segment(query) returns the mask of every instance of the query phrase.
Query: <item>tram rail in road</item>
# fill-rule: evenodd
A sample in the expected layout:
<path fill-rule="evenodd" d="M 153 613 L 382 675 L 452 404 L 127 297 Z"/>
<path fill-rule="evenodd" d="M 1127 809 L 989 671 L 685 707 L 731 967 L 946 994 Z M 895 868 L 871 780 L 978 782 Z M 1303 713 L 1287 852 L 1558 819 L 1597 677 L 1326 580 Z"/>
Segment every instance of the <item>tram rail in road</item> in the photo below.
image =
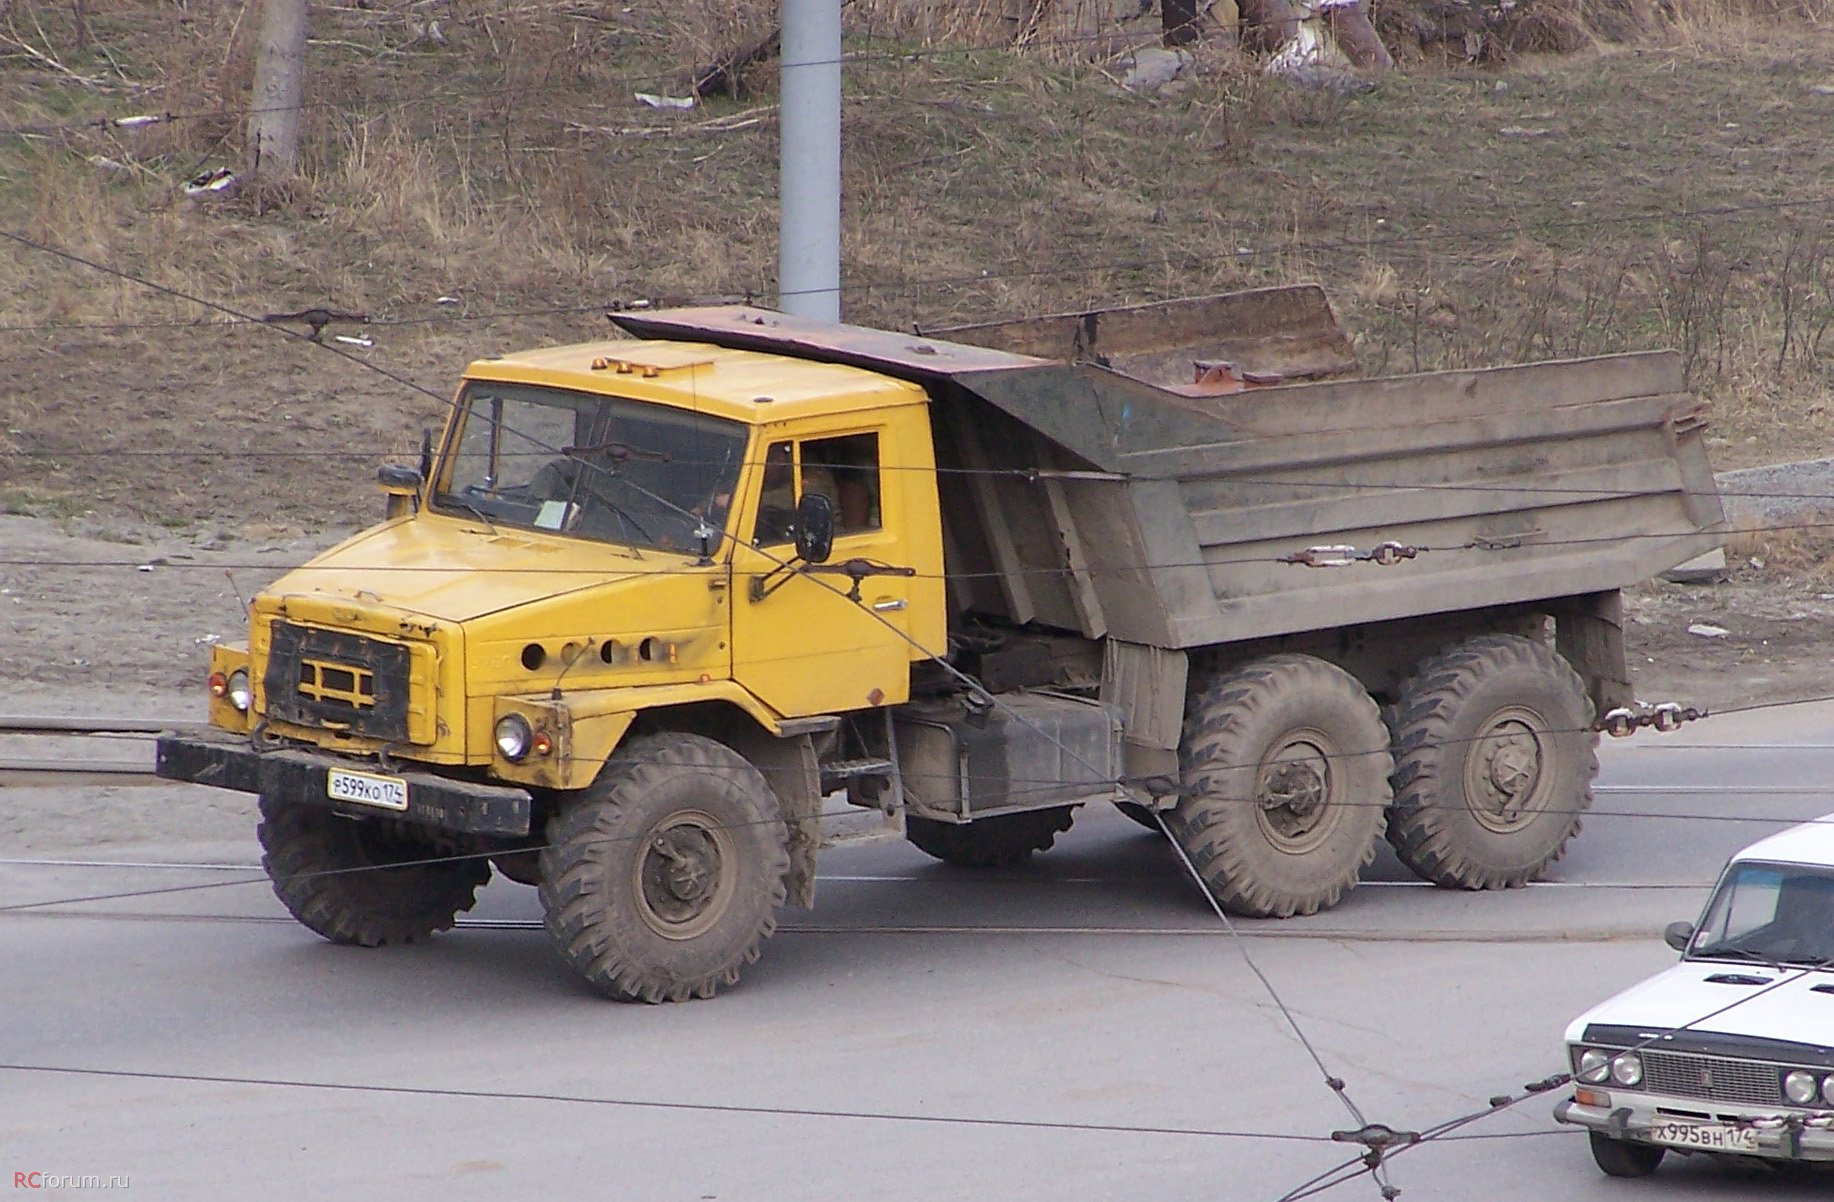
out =
<path fill-rule="evenodd" d="M 151 737 L 165 731 L 197 731 L 205 729 L 205 723 L 145 718 L 109 718 L 31 715 L 0 715 L 0 787 L 58 787 L 84 784 L 123 785 L 148 785 L 160 783 L 153 771 Z M 134 759 L 96 755 L 89 752 L 76 755 L 45 755 L 43 744 L 54 740 L 106 743 L 115 748 L 125 745 L 145 750 L 142 758 Z M 15 754 L 34 743 L 33 754 Z"/>

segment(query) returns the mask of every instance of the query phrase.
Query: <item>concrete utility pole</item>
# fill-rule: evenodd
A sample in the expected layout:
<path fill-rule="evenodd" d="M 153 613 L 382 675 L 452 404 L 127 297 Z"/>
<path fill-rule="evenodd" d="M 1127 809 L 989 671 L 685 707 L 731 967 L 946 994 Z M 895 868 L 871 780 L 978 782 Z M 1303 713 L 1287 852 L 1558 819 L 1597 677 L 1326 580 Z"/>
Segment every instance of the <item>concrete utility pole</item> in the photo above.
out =
<path fill-rule="evenodd" d="M 307 0 L 264 0 L 261 36 L 247 130 L 247 176 L 250 181 L 282 180 L 292 175 L 297 167 L 307 28 Z"/>
<path fill-rule="evenodd" d="M 841 153 L 841 0 L 782 0 L 779 305 L 787 313 L 830 321 L 839 320 Z"/>

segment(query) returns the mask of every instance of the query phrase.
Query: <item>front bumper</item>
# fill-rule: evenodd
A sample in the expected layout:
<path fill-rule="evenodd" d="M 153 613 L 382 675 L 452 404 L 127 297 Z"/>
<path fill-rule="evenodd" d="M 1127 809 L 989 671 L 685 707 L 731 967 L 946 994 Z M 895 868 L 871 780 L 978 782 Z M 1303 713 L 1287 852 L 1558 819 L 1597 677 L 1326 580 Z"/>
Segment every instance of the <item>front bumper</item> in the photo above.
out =
<path fill-rule="evenodd" d="M 384 771 L 375 761 L 291 748 L 257 752 L 244 736 L 211 732 L 200 735 L 161 734 L 157 740 L 156 775 L 162 778 L 263 795 L 287 801 L 328 807 L 353 817 L 390 817 L 453 833 L 521 838 L 530 834 L 532 801 L 530 791 L 521 788 L 465 781 L 423 772 Z M 407 807 L 404 812 L 330 798 L 327 794 L 327 774 L 337 768 L 373 774 L 384 772 L 406 783 Z"/>
<path fill-rule="evenodd" d="M 1714 1122 L 1753 1129 L 1757 1136 L 1757 1151 L 1737 1150 L 1730 1154 L 1783 1160 L 1834 1161 L 1834 1113 L 1823 1111 L 1765 1111 L 1728 1103 L 1612 1090 L 1610 1107 L 1585 1105 L 1570 1097 L 1554 1107 L 1553 1117 L 1559 1122 L 1583 1127 L 1609 1138 L 1659 1146 L 1671 1146 L 1651 1137 L 1651 1126 L 1658 1121 L 1681 1119 L 1710 1112 Z M 1713 1149 L 1672 1147 L 1676 1151 L 1709 1151 Z"/>

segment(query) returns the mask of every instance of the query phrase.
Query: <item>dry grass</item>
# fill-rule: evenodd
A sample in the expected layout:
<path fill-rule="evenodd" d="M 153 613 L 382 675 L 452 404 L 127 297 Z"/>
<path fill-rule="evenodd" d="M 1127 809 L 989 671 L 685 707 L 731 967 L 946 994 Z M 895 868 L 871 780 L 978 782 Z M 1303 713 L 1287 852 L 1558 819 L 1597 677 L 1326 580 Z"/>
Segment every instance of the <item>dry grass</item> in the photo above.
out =
<path fill-rule="evenodd" d="M 1786 527 L 1762 526 L 1748 521 L 1742 523 L 1727 536 L 1725 549 L 1728 560 L 1735 568 L 1748 568 L 1773 577 L 1787 577 L 1825 583 L 1834 579 L 1834 532 L 1820 527 Z"/>
<path fill-rule="evenodd" d="M 1015 53 L 1008 4 L 854 0 L 848 11 L 845 277 L 849 318 L 898 325 L 1017 314 L 1315 278 L 1330 288 L 1370 371 L 1388 373 L 1674 345 L 1686 356 L 1692 385 L 1715 400 L 1723 467 L 1834 451 L 1834 379 L 1823 355 L 1834 320 L 1834 226 L 1824 214 L 1834 149 L 1820 133 L 1834 111 L 1823 11 L 1669 0 L 1664 20 L 1623 0 L 1531 6 L 1549 22 L 1570 21 L 1587 48 L 1563 57 L 1516 54 L 1507 70 L 1422 65 L 1358 99 L 1298 90 L 1255 76 L 1225 44 L 1207 44 L 1186 90 L 1154 101 L 1120 91 L 1109 58 L 1145 28 L 1113 22 L 1135 4 L 1052 4 Z M 284 192 L 200 205 L 178 187 L 198 169 L 237 162 L 252 33 L 239 5 L 170 6 L 90 0 L 91 49 L 71 47 L 67 4 L 17 0 L 0 33 L 58 57 L 63 73 L 0 40 L 0 112 L 47 132 L 0 139 L 0 226 L 257 314 L 323 303 L 376 314 L 374 361 L 439 391 L 471 355 L 602 331 L 596 313 L 534 313 L 622 299 L 770 295 L 774 275 L 776 143 L 769 70 L 747 80 L 759 93 L 680 115 L 639 107 L 634 91 L 679 92 L 692 68 L 762 33 L 775 6 L 762 0 L 709 0 L 633 12 L 587 0 L 378 0 L 367 8 L 316 8 L 303 177 Z M 15 327 L 0 350 L 11 393 L 0 392 L 0 435 L 23 449 L 69 449 L 79 441 L 202 447 L 181 486 L 155 465 L 99 487 L 78 457 L 39 464 L 32 489 L 102 491 L 101 507 L 202 516 L 234 497 L 247 452 L 275 445 L 330 453 L 335 470 L 267 464 L 259 503 L 302 525 L 370 510 L 369 464 L 439 408 L 431 400 L 259 329 L 44 329 L 46 325 L 216 320 L 221 315 L 40 255 L 0 255 L 0 325 Z M 131 132 L 79 124 L 135 112 L 174 112 L 182 119 Z M 424 40 L 426 16 L 439 19 L 444 46 Z"/>

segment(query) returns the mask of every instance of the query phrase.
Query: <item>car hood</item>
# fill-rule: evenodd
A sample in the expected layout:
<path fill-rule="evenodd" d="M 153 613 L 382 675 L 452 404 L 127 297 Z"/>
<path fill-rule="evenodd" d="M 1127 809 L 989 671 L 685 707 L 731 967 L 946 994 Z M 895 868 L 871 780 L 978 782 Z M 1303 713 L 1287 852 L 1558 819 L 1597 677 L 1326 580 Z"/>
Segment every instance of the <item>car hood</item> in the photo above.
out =
<path fill-rule="evenodd" d="M 1817 992 L 1817 985 L 1834 991 L 1834 971 L 1785 968 L 1780 972 L 1759 964 L 1687 960 L 1624 991 L 1582 1014 L 1567 1028 L 1568 1043 L 1582 1042 L 1586 1027 L 1596 1025 L 1635 1029 L 1641 1035 L 1652 1036 L 1684 1026 L 1691 1031 L 1801 1043 L 1834 1044 L 1834 992 Z"/>
<path fill-rule="evenodd" d="M 463 622 L 526 604 L 648 573 L 682 568 L 684 556 L 662 551 L 633 552 L 630 548 L 565 537 L 489 529 L 479 523 L 430 513 L 370 529 L 336 546 L 279 579 L 264 592 L 270 595 L 321 595 L 453 622 Z"/>

